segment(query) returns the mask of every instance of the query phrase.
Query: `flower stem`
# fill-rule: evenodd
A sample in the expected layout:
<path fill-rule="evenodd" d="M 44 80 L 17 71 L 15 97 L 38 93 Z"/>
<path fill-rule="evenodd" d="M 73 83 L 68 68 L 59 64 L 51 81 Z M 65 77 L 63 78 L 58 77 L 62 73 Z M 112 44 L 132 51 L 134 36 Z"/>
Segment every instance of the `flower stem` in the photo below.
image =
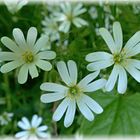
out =
<path fill-rule="evenodd" d="M 6 97 L 7 107 L 8 110 L 11 110 L 12 106 L 11 101 L 11 94 L 10 90 L 9 86 L 10 88 L 9 83 L 9 79 L 7 74 L 4 74 L 4 89 L 6 93 Z"/>

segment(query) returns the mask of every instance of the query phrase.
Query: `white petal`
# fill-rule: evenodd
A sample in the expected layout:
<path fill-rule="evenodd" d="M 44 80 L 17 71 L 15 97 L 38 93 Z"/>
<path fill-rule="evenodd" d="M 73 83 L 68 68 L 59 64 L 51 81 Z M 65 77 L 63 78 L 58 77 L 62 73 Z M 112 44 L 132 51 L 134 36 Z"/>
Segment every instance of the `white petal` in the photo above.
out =
<path fill-rule="evenodd" d="M 82 8 L 83 4 L 81 3 L 80 3 L 76 5 L 73 11 L 73 15 L 76 16 L 78 16 L 86 12 L 87 10 L 84 8 Z"/>
<path fill-rule="evenodd" d="M 119 69 L 119 73 L 118 86 L 118 92 L 122 94 L 125 93 L 125 92 L 127 88 L 127 75 L 125 70 L 121 65 Z"/>
<path fill-rule="evenodd" d="M 2 43 L 9 49 L 14 52 L 18 52 L 16 53 L 20 52 L 20 49 L 19 48 L 14 41 L 7 37 L 2 37 L 1 40 Z"/>
<path fill-rule="evenodd" d="M 116 49 L 119 51 L 117 51 L 119 54 L 122 48 L 123 42 L 123 37 L 122 30 L 121 26 L 119 22 L 114 22 L 113 26 L 113 30 L 114 40 L 116 45 Z"/>
<path fill-rule="evenodd" d="M 80 18 L 74 18 L 74 20 L 72 21 L 75 26 L 79 28 L 83 26 L 88 25 L 88 24 L 89 23 L 84 20 Z"/>
<path fill-rule="evenodd" d="M 50 60 L 54 59 L 56 57 L 56 53 L 53 51 L 44 51 L 37 54 L 38 57 L 39 55 L 39 59 L 43 59 Z"/>
<path fill-rule="evenodd" d="M 93 62 L 87 65 L 87 69 L 90 71 L 98 71 L 102 69 L 104 69 L 108 67 L 109 67 L 114 64 L 114 61 L 111 59 L 107 59 L 109 60 L 104 60 Z"/>
<path fill-rule="evenodd" d="M 27 130 L 28 129 L 28 125 L 27 127 L 23 121 L 19 121 L 18 124 L 18 126 L 24 130 Z"/>
<path fill-rule="evenodd" d="M 36 77 L 38 77 L 39 73 L 38 75 L 38 71 L 35 65 L 31 64 L 33 65 L 29 65 L 29 74 L 31 75 L 32 79 Z"/>
<path fill-rule="evenodd" d="M 45 125 L 41 126 L 36 129 L 39 131 L 45 131 L 49 128 Z"/>
<path fill-rule="evenodd" d="M 13 31 L 13 35 L 16 42 L 19 46 L 20 47 L 23 49 L 25 48 L 26 50 L 27 46 L 27 45 L 22 31 L 18 28 L 14 28 Z"/>
<path fill-rule="evenodd" d="M 64 126 L 67 127 L 68 127 L 73 123 L 76 110 L 76 104 L 75 99 L 70 99 L 68 106 L 68 108 L 66 112 L 66 115 L 64 121 Z"/>
<path fill-rule="evenodd" d="M 140 53 L 140 43 L 137 44 L 137 45 L 133 47 L 128 49 L 125 55 L 127 57 L 131 57 L 136 55 Z"/>
<path fill-rule="evenodd" d="M 29 65 L 25 64 L 20 68 L 18 76 L 18 81 L 20 84 L 24 84 L 27 80 L 28 76 L 28 66 Z"/>
<path fill-rule="evenodd" d="M 45 71 L 50 71 L 52 68 L 52 66 L 50 62 L 43 60 L 38 60 L 36 63 L 37 66 L 41 69 Z"/>
<path fill-rule="evenodd" d="M 33 127 L 37 127 L 41 124 L 42 120 L 42 118 L 37 116 L 38 115 L 34 115 L 32 118 L 31 124 Z"/>
<path fill-rule="evenodd" d="M 48 41 L 48 37 L 45 35 L 44 35 L 40 37 L 37 41 L 34 46 L 34 53 L 36 53 L 40 51 L 42 47 L 43 49 L 46 45 Z"/>
<path fill-rule="evenodd" d="M 53 115 L 53 120 L 55 121 L 59 121 L 61 119 L 65 112 L 68 106 L 69 102 L 69 98 L 65 98 L 60 104 L 55 111 Z"/>
<path fill-rule="evenodd" d="M 40 97 L 41 101 L 41 102 L 45 103 L 49 103 L 57 101 L 64 98 L 66 95 L 66 93 L 61 93 L 63 92 L 59 93 L 50 93 L 41 95 L 41 99 Z"/>
<path fill-rule="evenodd" d="M 68 85 L 70 86 L 74 84 L 72 84 L 73 82 L 71 80 L 70 76 L 68 72 L 67 66 L 66 66 L 65 62 L 61 61 L 57 63 L 57 68 L 62 80 L 64 81 L 62 82 L 64 82 Z"/>
<path fill-rule="evenodd" d="M 105 87 L 107 91 L 111 91 L 114 87 L 118 77 L 119 73 L 119 66 L 118 65 L 114 65 L 114 67 L 112 71 L 106 84 Z"/>
<path fill-rule="evenodd" d="M 108 46 L 111 52 L 113 53 L 117 51 L 116 48 L 115 42 L 114 41 L 111 35 L 108 30 L 104 28 L 100 28 L 99 31 L 102 37 Z"/>
<path fill-rule="evenodd" d="M 59 31 L 63 31 L 61 32 L 67 33 L 68 32 L 70 28 L 71 22 L 67 21 L 66 21 L 62 22 L 62 23 L 59 27 Z"/>
<path fill-rule="evenodd" d="M 41 84 L 40 89 L 46 91 L 51 92 L 49 91 L 56 92 L 65 92 L 69 89 L 68 88 L 62 85 L 58 85 L 60 84 L 46 82 L 46 83 Z"/>
<path fill-rule="evenodd" d="M 48 137 L 48 134 L 45 132 L 37 132 L 37 134 L 40 138 L 44 138 Z M 32 139 L 31 138 L 31 140 L 32 140 Z M 33 138 L 33 140 L 34 140 L 34 139 Z"/>
<path fill-rule="evenodd" d="M 125 67 L 126 69 L 129 73 L 136 81 L 140 82 L 140 70 L 139 70 L 135 67 L 132 65 L 129 64 Z"/>
<path fill-rule="evenodd" d="M 27 43 L 30 48 L 32 48 L 34 46 L 37 36 L 37 29 L 35 27 L 31 27 L 28 31 L 27 36 Z"/>
<path fill-rule="evenodd" d="M 94 120 L 94 116 L 90 109 L 89 108 L 85 103 L 83 96 L 79 97 L 77 100 L 77 104 L 80 111 L 84 116 L 87 120 L 92 121 Z"/>
<path fill-rule="evenodd" d="M 140 31 L 137 32 L 129 39 L 124 48 L 125 52 L 126 52 L 130 49 L 137 45 L 140 41 Z"/>
<path fill-rule="evenodd" d="M 23 63 L 17 60 L 16 61 L 12 61 L 5 64 L 1 67 L 1 71 L 2 73 L 6 73 L 11 71 L 22 65 Z"/>
<path fill-rule="evenodd" d="M 33 115 L 31 122 L 31 126 L 33 127 L 35 125 L 38 118 L 38 115 Z"/>
<path fill-rule="evenodd" d="M 29 129 L 31 126 L 29 121 L 25 116 L 24 118 L 23 116 L 22 121 L 27 128 Z"/>
<path fill-rule="evenodd" d="M 27 135 L 27 131 L 22 131 L 17 133 L 16 133 L 15 137 L 18 138 L 23 137 Z"/>
<path fill-rule="evenodd" d="M 98 80 L 97 80 L 87 85 L 83 90 L 85 92 L 91 92 L 96 91 L 104 87 L 106 83 L 106 80 L 104 79 L 100 79 Z"/>
<path fill-rule="evenodd" d="M 78 84 L 79 87 L 84 89 L 85 87 L 86 89 L 87 85 L 99 75 L 100 71 L 95 71 L 97 72 L 94 72 L 90 74 L 89 74 L 81 80 Z"/>
<path fill-rule="evenodd" d="M 0 52 L 0 61 L 5 61 L 16 60 L 17 58 L 16 54 L 11 52 Z"/>
<path fill-rule="evenodd" d="M 113 59 L 113 58 L 112 54 L 111 54 L 104 52 L 92 52 L 94 53 L 90 53 L 86 56 L 85 60 L 86 58 L 86 61 L 91 62 L 97 61 L 101 61 L 106 60 L 107 61 L 111 59 Z"/>
<path fill-rule="evenodd" d="M 103 108 L 94 100 L 88 96 L 86 95 L 82 95 L 85 97 L 83 97 L 85 102 L 90 109 L 97 114 L 99 114 L 103 112 Z"/>
<path fill-rule="evenodd" d="M 67 64 L 68 65 L 68 69 L 71 80 L 73 83 L 74 86 L 77 82 L 77 66 L 75 62 L 71 60 L 69 60 Z"/>

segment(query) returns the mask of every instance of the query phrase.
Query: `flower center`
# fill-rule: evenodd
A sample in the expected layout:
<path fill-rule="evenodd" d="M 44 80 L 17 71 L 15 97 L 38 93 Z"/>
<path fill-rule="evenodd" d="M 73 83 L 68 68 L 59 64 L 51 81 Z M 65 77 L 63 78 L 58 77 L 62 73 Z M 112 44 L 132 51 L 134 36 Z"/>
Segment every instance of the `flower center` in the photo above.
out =
<path fill-rule="evenodd" d="M 36 128 L 33 127 L 29 129 L 29 131 L 31 134 L 35 134 L 36 132 Z"/>
<path fill-rule="evenodd" d="M 114 54 L 114 57 L 113 58 L 115 63 L 119 64 L 122 63 L 122 62 L 124 59 L 122 55 L 120 54 Z"/>
<path fill-rule="evenodd" d="M 78 86 L 76 85 L 69 88 L 69 90 L 68 95 L 72 97 L 74 97 L 80 94 L 80 90 Z"/>
<path fill-rule="evenodd" d="M 67 19 L 70 21 L 74 20 L 73 19 L 72 13 L 68 13 L 70 14 L 67 14 Z"/>
<path fill-rule="evenodd" d="M 34 61 L 34 57 L 32 53 L 33 52 L 30 52 L 26 51 L 22 56 L 23 60 L 27 63 L 32 63 Z"/>

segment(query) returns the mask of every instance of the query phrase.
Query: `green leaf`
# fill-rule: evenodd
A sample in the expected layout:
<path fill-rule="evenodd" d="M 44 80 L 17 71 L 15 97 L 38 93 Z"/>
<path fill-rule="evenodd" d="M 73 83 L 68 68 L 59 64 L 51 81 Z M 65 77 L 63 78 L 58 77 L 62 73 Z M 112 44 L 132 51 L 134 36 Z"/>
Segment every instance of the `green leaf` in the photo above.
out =
<path fill-rule="evenodd" d="M 138 111 L 140 108 L 140 104 L 139 100 L 140 98 L 140 94 L 138 93 L 134 94 L 130 94 L 118 95 L 110 95 L 105 93 L 101 94 L 99 93 L 97 94 L 93 94 L 92 97 L 102 105 L 104 109 L 104 112 L 101 114 L 96 116 L 95 120 L 93 122 L 89 122 L 86 120 L 85 119 L 81 121 L 80 133 L 82 133 L 86 135 L 127 135 L 140 134 L 140 111 Z"/>

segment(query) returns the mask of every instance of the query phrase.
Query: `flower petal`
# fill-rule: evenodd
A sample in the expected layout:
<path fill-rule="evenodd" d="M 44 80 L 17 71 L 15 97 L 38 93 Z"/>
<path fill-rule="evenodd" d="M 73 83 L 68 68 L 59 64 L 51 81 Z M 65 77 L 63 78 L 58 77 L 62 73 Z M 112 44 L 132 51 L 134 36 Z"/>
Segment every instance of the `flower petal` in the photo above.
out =
<path fill-rule="evenodd" d="M 44 35 L 40 37 L 37 41 L 34 46 L 34 53 L 38 53 L 41 49 L 41 48 L 45 48 L 46 45 L 48 41 L 48 36 Z"/>
<path fill-rule="evenodd" d="M 89 108 L 85 103 L 84 98 L 83 97 L 85 96 L 82 96 L 77 99 L 77 104 L 80 111 L 87 120 L 92 121 L 94 120 L 94 116 L 90 109 Z"/>
<path fill-rule="evenodd" d="M 15 40 L 19 47 L 20 47 L 25 50 L 27 47 L 27 45 L 22 31 L 18 28 L 14 28 L 13 31 L 13 35 Z"/>
<path fill-rule="evenodd" d="M 53 51 L 44 51 L 37 54 L 38 57 L 39 55 L 39 59 L 43 59 L 50 60 L 54 59 L 56 57 L 56 53 Z"/>
<path fill-rule="evenodd" d="M 39 126 L 41 124 L 42 120 L 42 118 L 40 117 L 37 116 L 39 115 L 34 115 L 32 118 L 31 124 L 33 128 L 34 126 L 35 128 Z"/>
<path fill-rule="evenodd" d="M 46 82 L 46 83 L 41 84 L 40 89 L 46 91 L 51 92 L 49 91 L 54 92 L 65 92 L 69 89 L 68 88 L 62 85 L 58 85 L 60 84 Z"/>
<path fill-rule="evenodd" d="M 111 73 L 107 82 L 105 86 L 105 88 L 107 91 L 111 91 L 114 87 L 118 77 L 119 73 L 119 66 L 118 65 L 114 65 L 114 67 Z"/>
<path fill-rule="evenodd" d="M 68 69 L 71 80 L 73 83 L 74 86 L 77 82 L 77 72 L 78 74 L 77 70 L 77 66 L 75 62 L 71 60 L 69 60 L 67 64 L 68 65 Z"/>
<path fill-rule="evenodd" d="M 118 86 L 118 92 L 122 94 L 125 93 L 125 92 L 127 88 L 127 75 L 125 70 L 121 65 L 119 69 L 119 73 Z"/>
<path fill-rule="evenodd" d="M 99 75 L 100 71 L 95 71 L 97 72 L 94 72 L 90 74 L 89 74 L 81 80 L 78 84 L 79 87 L 83 89 L 87 87 L 87 85 Z"/>
<path fill-rule="evenodd" d="M 27 80 L 28 76 L 28 66 L 29 65 L 25 64 L 20 68 L 18 76 L 18 81 L 20 84 L 24 84 Z"/>
<path fill-rule="evenodd" d="M 125 52 L 127 53 L 127 51 L 128 51 L 135 46 L 140 42 L 140 31 L 139 31 L 135 33 L 128 41 L 124 47 Z"/>
<path fill-rule="evenodd" d="M 32 79 L 36 77 L 38 77 L 39 73 L 38 75 L 38 71 L 35 65 L 31 64 L 30 66 L 29 64 L 29 74 L 31 75 Z"/>
<path fill-rule="evenodd" d="M 91 110 L 97 114 L 101 114 L 103 112 L 103 108 L 94 100 L 88 96 L 87 95 L 83 95 L 83 96 L 85 103 L 86 105 L 87 103 L 87 105 Z"/>
<path fill-rule="evenodd" d="M 37 66 L 41 69 L 45 71 L 50 71 L 52 68 L 52 66 L 50 62 L 43 60 L 38 60 L 36 63 Z"/>
<path fill-rule="evenodd" d="M 87 85 L 83 90 L 85 92 L 91 92 L 96 91 L 104 87 L 106 83 L 106 80 L 104 79 L 100 79 L 98 80 L 97 80 Z"/>
<path fill-rule="evenodd" d="M 85 60 L 86 58 L 86 61 L 91 62 L 97 61 L 101 61 L 106 60 L 107 61 L 111 59 L 113 59 L 113 58 L 112 54 L 111 54 L 104 52 L 92 52 L 94 53 L 90 53 L 86 56 Z"/>
<path fill-rule="evenodd" d="M 57 63 L 57 68 L 62 80 L 64 81 L 62 82 L 64 82 L 69 86 L 74 85 L 72 83 L 74 82 L 72 81 L 68 72 L 67 66 L 66 66 L 65 62 L 61 61 Z"/>
<path fill-rule="evenodd" d="M 26 131 L 22 131 L 17 133 L 16 133 L 15 137 L 18 138 L 26 136 L 28 132 Z"/>
<path fill-rule="evenodd" d="M 62 23 L 59 27 L 59 31 L 61 31 L 65 33 L 67 33 L 69 31 L 71 23 L 70 21 L 66 21 L 62 22 Z"/>
<path fill-rule="evenodd" d="M 37 36 L 37 29 L 35 27 L 31 27 L 28 31 L 27 36 L 27 43 L 30 48 L 32 48 L 34 46 Z"/>
<path fill-rule="evenodd" d="M 25 116 L 24 118 L 23 116 L 22 121 L 27 128 L 29 129 L 31 126 L 29 121 Z"/>
<path fill-rule="evenodd" d="M 14 52 L 18 52 L 16 53 L 20 52 L 20 49 L 19 48 L 14 41 L 7 37 L 2 37 L 1 40 L 2 43 L 9 49 Z"/>
<path fill-rule="evenodd" d="M 120 53 L 121 50 L 123 45 L 123 37 L 122 30 L 121 26 L 119 22 L 114 22 L 113 26 L 113 30 L 114 40 L 116 45 L 117 53 Z"/>
<path fill-rule="evenodd" d="M 68 127 L 73 123 L 76 110 L 76 104 L 75 99 L 70 99 L 68 106 L 68 108 L 66 112 L 66 115 L 64 121 L 64 126 L 67 127 Z"/>
<path fill-rule="evenodd" d="M 65 98 L 60 104 L 55 111 L 53 115 L 53 120 L 55 121 L 59 121 L 61 119 L 65 112 L 69 104 L 69 100 L 70 102 L 69 98 Z"/>
<path fill-rule="evenodd" d="M 16 54 L 12 52 L 0 52 L 0 61 L 5 61 L 16 60 L 17 58 Z"/>
<path fill-rule="evenodd" d="M 116 49 L 117 49 L 114 41 L 111 35 L 108 30 L 104 28 L 100 28 L 99 31 L 102 37 L 108 46 L 111 52 L 113 53 L 117 51 Z"/>
<path fill-rule="evenodd" d="M 7 63 L 2 66 L 1 67 L 1 71 L 2 73 L 6 73 L 11 71 L 22 65 L 23 63 L 17 60 L 13 61 Z"/>
<path fill-rule="evenodd" d="M 73 21 L 72 21 L 75 26 L 79 28 L 83 26 L 88 25 L 88 24 L 89 23 L 84 20 L 80 18 L 74 18 Z"/>
<path fill-rule="evenodd" d="M 41 126 L 36 129 L 39 131 L 45 131 L 49 128 L 45 125 Z"/>
<path fill-rule="evenodd" d="M 44 138 L 48 137 L 48 133 L 44 132 L 37 132 L 38 137 L 43 138 Z M 38 140 L 38 138 L 36 139 Z M 32 140 L 32 139 L 31 138 L 31 140 Z M 34 139 L 33 138 L 33 140 L 34 140 Z"/>
<path fill-rule="evenodd" d="M 111 59 L 107 59 L 109 60 L 104 60 L 93 62 L 87 65 L 87 69 L 90 71 L 98 71 L 102 69 L 104 69 L 108 67 L 109 67 L 114 64 L 114 61 Z"/>
<path fill-rule="evenodd" d="M 66 93 L 61 93 L 63 92 L 59 93 L 50 93 L 41 95 L 41 99 L 40 97 L 41 102 L 45 103 L 49 103 L 57 101 L 64 98 L 65 96 L 66 98 Z"/>
<path fill-rule="evenodd" d="M 140 70 L 137 69 L 137 68 L 130 64 L 127 64 L 129 65 L 125 65 L 127 66 L 125 67 L 128 72 L 136 81 L 140 82 Z"/>

